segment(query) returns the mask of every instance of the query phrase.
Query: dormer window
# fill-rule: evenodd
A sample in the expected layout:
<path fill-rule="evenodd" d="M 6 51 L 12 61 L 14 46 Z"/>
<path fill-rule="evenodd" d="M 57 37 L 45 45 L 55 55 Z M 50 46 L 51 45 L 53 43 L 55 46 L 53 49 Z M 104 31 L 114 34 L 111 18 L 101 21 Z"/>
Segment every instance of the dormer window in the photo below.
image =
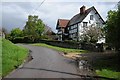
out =
<path fill-rule="evenodd" d="M 93 15 L 90 15 L 90 20 L 93 20 Z"/>

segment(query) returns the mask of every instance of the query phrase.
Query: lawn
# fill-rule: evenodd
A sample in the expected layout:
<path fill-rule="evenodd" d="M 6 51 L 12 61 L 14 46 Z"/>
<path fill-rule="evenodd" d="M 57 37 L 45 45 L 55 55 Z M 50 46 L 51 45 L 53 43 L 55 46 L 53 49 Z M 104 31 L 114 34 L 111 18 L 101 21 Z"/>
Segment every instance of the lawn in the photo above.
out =
<path fill-rule="evenodd" d="M 2 42 L 2 76 L 5 76 L 14 69 L 18 66 L 23 63 L 23 62 L 26 58 L 28 54 L 28 49 L 25 48 L 17 45 L 15 44 L 14 44 L 8 40 L 4 39 L 3 38 L 1 44 Z"/>
<path fill-rule="evenodd" d="M 49 48 L 54 49 L 61 52 L 68 53 L 87 53 L 89 51 L 85 50 L 75 49 L 64 48 L 55 46 L 53 46 L 43 43 L 34 43 L 36 44 L 31 44 L 35 46 L 40 46 Z"/>

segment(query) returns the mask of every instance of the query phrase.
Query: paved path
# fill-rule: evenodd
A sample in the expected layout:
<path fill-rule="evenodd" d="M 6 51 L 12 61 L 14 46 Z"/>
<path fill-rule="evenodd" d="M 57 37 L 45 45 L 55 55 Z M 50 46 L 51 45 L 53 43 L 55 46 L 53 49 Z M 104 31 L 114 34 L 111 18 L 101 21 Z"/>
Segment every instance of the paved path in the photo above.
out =
<path fill-rule="evenodd" d="M 80 74 L 78 71 L 76 65 L 75 67 L 75 63 L 74 60 L 69 59 L 64 57 L 56 51 L 54 51 L 54 50 L 42 47 L 40 47 L 29 45 L 21 45 L 24 46 L 33 52 L 31 52 L 31 53 L 33 57 L 33 60 L 32 60 L 24 65 L 23 67 L 16 70 L 7 76 L 6 78 L 77 78 L 81 77 L 77 75 L 83 75 L 82 74 L 82 73 Z"/>

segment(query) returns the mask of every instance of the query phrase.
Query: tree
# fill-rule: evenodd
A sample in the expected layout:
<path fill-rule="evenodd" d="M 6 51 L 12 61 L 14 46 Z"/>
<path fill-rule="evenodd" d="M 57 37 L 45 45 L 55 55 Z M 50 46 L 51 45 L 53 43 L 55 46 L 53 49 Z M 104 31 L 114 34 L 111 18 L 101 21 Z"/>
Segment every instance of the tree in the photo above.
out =
<path fill-rule="evenodd" d="M 45 28 L 45 24 L 43 23 L 41 19 L 38 19 L 38 21 L 36 25 L 36 32 L 41 36 L 43 33 Z"/>
<path fill-rule="evenodd" d="M 43 32 L 45 28 L 45 25 L 41 19 L 38 19 L 38 16 L 34 16 L 30 15 L 28 17 L 28 21 L 27 21 L 25 26 L 23 30 L 25 36 L 29 36 L 29 37 L 32 41 L 36 40 L 34 39 L 37 38 L 42 35 Z"/>
<path fill-rule="evenodd" d="M 23 33 L 21 29 L 17 28 L 14 29 L 13 28 L 10 34 L 10 36 L 14 37 L 12 38 L 18 37 L 22 37 L 23 35 Z"/>
<path fill-rule="evenodd" d="M 82 34 L 80 38 L 81 38 L 81 41 L 86 42 L 96 43 L 98 40 L 104 36 L 103 32 L 101 27 L 91 25 L 91 26 L 86 27 L 88 28 L 84 28 Z"/>
<path fill-rule="evenodd" d="M 106 40 L 108 44 L 112 46 L 117 50 L 119 50 L 120 48 L 120 32 L 119 34 L 120 30 L 120 3 L 119 1 L 117 10 L 112 10 L 114 11 L 111 10 L 108 12 L 107 21 L 105 28 L 106 36 Z"/>

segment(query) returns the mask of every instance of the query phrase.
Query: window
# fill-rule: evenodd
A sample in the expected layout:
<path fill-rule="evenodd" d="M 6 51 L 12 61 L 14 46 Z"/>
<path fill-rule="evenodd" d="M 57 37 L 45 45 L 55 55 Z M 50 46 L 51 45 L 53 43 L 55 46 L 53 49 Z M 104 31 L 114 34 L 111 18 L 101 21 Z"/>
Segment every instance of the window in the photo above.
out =
<path fill-rule="evenodd" d="M 75 34 L 75 30 L 74 28 L 74 32 Z"/>
<path fill-rule="evenodd" d="M 73 30 L 75 27 L 75 25 L 73 25 Z"/>
<path fill-rule="evenodd" d="M 68 29 L 69 31 L 69 26 Z"/>
<path fill-rule="evenodd" d="M 83 27 L 87 27 L 87 22 L 83 22 Z"/>
<path fill-rule="evenodd" d="M 77 28 L 76 27 L 75 32 L 77 32 Z"/>
<path fill-rule="evenodd" d="M 90 15 L 90 20 L 93 20 L 93 15 Z"/>
<path fill-rule="evenodd" d="M 77 25 L 74 25 L 74 30 L 76 26 Z"/>
<path fill-rule="evenodd" d="M 73 33 L 73 30 L 71 30 L 71 33 Z"/>
<path fill-rule="evenodd" d="M 72 26 L 70 26 L 70 31 L 72 28 Z"/>

